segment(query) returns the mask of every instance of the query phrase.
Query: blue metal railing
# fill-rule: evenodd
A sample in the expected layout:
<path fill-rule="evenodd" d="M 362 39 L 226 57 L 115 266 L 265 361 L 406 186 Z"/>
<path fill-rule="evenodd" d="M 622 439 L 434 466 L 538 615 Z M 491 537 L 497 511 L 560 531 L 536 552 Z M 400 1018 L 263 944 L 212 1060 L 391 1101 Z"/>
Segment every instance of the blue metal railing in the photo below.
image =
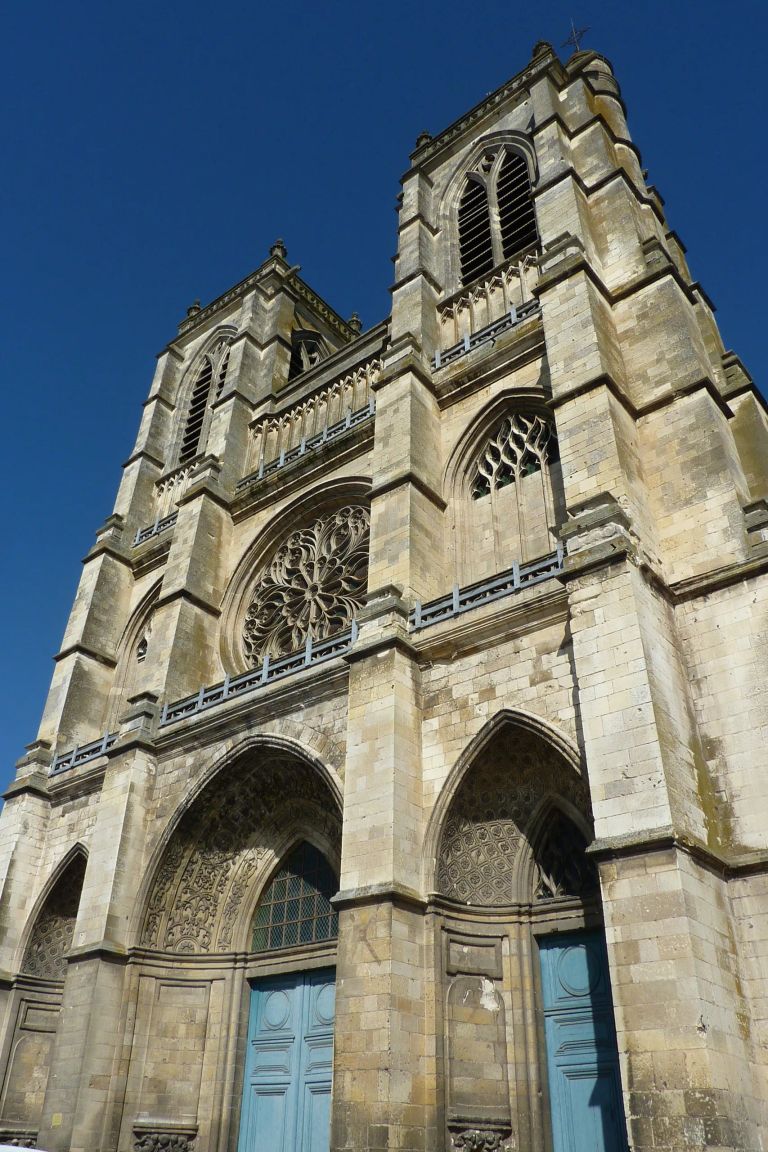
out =
<path fill-rule="evenodd" d="M 505 331 L 517 326 L 539 309 L 539 302 L 534 298 L 516 307 L 512 306 L 503 316 L 471 334 L 464 336 L 462 340 L 444 351 L 438 350 L 433 358 L 432 366 L 435 371 L 447 365 L 476 348 L 495 339 Z"/>
<path fill-rule="evenodd" d="M 333 441 L 348 431 L 372 418 L 375 413 L 375 401 L 372 396 L 365 407 L 353 412 L 347 412 L 345 417 L 331 425 L 324 427 L 322 432 L 301 440 L 294 448 L 280 451 L 279 456 L 267 463 L 262 459 L 258 470 L 246 476 L 237 483 L 235 490 L 239 491 L 259 481 L 298 459 L 307 453 L 321 448 L 326 444 Z"/>
<path fill-rule="evenodd" d="M 454 617 L 484 604 L 510 595 L 556 576 L 562 572 L 564 552 L 562 543 L 558 543 L 555 553 L 523 565 L 515 564 L 509 569 L 489 579 L 462 587 L 455 585 L 450 594 L 424 604 L 418 600 L 409 617 L 409 622 L 415 631 Z"/>
<path fill-rule="evenodd" d="M 309 636 L 303 649 L 272 661 L 267 655 L 260 666 L 234 677 L 227 676 L 223 681 L 209 687 L 201 687 L 197 693 L 163 707 L 160 722 L 161 727 L 186 717 L 192 716 L 211 707 L 237 697 L 241 697 L 257 690 L 267 684 L 308 667 L 314 666 L 344 653 L 350 649 L 357 639 L 358 628 L 354 620 L 350 628 L 322 641 L 314 641 Z"/>

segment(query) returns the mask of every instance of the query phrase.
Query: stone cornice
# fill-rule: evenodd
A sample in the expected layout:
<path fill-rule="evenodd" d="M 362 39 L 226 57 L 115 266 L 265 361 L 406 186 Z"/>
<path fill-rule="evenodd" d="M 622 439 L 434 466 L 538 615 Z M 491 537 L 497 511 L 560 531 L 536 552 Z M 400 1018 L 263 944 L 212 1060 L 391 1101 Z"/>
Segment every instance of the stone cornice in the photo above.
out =
<path fill-rule="evenodd" d="M 218 313 L 234 304 L 239 303 L 248 292 L 259 287 L 270 274 L 278 276 L 282 282 L 282 286 L 292 292 L 334 331 L 346 341 L 352 340 L 358 335 L 349 324 L 299 277 L 280 256 L 273 256 L 256 270 L 199 311 L 181 321 L 178 331 L 179 337 L 187 335 L 210 320 Z"/>
<path fill-rule="evenodd" d="M 284 498 L 301 486 L 311 487 L 319 478 L 325 482 L 345 464 L 369 451 L 374 437 L 374 420 L 370 419 L 351 428 L 346 433 L 297 459 L 237 492 L 231 506 L 233 522 L 237 523 L 273 502 L 277 493 Z M 366 461 L 364 468 L 365 473 L 371 471 Z"/>
<path fill-rule="evenodd" d="M 394 880 L 390 883 L 379 883 L 341 891 L 331 898 L 331 903 L 340 911 L 373 904 L 389 903 L 408 908 L 423 913 L 427 906 L 427 900 L 415 890 Z"/>
<path fill-rule="evenodd" d="M 738 849 L 730 854 L 713 848 L 685 835 L 676 833 L 670 825 L 658 828 L 638 830 L 622 836 L 596 839 L 587 849 L 587 853 L 599 862 L 655 853 L 675 851 L 684 853 L 703 866 L 727 879 L 750 874 L 768 872 L 768 849 L 758 850 Z"/>
<path fill-rule="evenodd" d="M 553 577 L 552 581 L 529 589 L 522 589 L 513 596 L 483 604 L 454 618 L 433 625 L 414 634 L 411 639 L 422 666 L 487 648 L 488 644 L 496 645 L 566 621 L 568 616 L 568 599 L 560 578 Z"/>
<path fill-rule="evenodd" d="M 733 412 L 717 387 L 709 377 L 703 377 L 675 390 L 668 389 L 661 395 L 656 397 L 644 404 L 636 405 L 608 373 L 600 374 L 573 387 L 553 397 L 549 402 L 555 411 L 562 406 L 591 392 L 604 387 L 635 421 L 672 405 L 679 399 L 693 394 L 698 391 L 705 391 L 727 419 L 732 418 Z"/>
<path fill-rule="evenodd" d="M 111 669 L 115 668 L 117 664 L 117 660 L 86 645 L 81 643 L 75 643 L 60 650 L 53 658 L 56 663 L 64 660 L 71 655 L 81 655 L 87 658 L 95 661 Z"/>
<path fill-rule="evenodd" d="M 201 609 L 216 619 L 220 618 L 221 610 L 218 604 L 208 600 L 186 588 L 180 587 L 160 595 L 156 603 L 156 609 L 180 599 L 184 600 L 193 606 Z"/>
<path fill-rule="evenodd" d="M 433 373 L 433 386 L 440 408 L 444 409 L 484 387 L 519 370 L 527 364 L 540 359 L 545 355 L 546 349 L 541 312 L 537 311 L 530 319 L 500 335 L 492 344 L 484 345 Z M 548 401 L 549 396 L 541 396 Z"/>
<path fill-rule="evenodd" d="M 412 168 L 402 177 L 401 184 L 411 175 L 413 169 L 424 164 L 487 116 L 509 100 L 527 91 L 532 82 L 551 69 L 558 71 L 565 77 L 561 63 L 552 50 L 550 50 L 535 58 L 527 67 L 517 74 L 437 135 L 424 143 L 413 152 L 410 157 Z"/>
<path fill-rule="evenodd" d="M 155 738 L 155 752 L 174 756 L 187 749 L 196 748 L 224 736 L 231 740 L 236 734 L 252 731 L 256 725 L 293 712 L 299 707 L 336 697 L 346 690 L 349 669 L 342 655 L 335 659 L 305 668 L 284 679 L 278 679 L 241 698 L 235 697 L 209 710 L 188 718 L 183 718 L 159 730 Z"/>
<path fill-rule="evenodd" d="M 425 480 L 412 470 L 407 469 L 398 472 L 378 482 L 372 486 L 370 494 L 371 500 L 388 493 L 407 484 L 412 486 L 423 495 L 442 512 L 446 509 L 447 503 L 439 493 Z"/>

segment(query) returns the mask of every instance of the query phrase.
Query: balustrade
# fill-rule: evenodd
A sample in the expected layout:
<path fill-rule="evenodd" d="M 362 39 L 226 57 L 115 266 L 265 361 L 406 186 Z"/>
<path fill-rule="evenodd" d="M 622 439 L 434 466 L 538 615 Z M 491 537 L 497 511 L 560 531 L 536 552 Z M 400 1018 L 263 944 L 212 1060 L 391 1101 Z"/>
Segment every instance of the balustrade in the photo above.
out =
<path fill-rule="evenodd" d="M 282 459 L 311 442 L 324 442 L 332 429 L 343 428 L 358 422 L 354 417 L 372 409 L 371 385 L 378 377 L 381 361 L 373 360 L 351 373 L 337 379 L 285 411 L 258 419 L 251 427 L 251 444 L 247 474 L 262 473 L 273 462 Z"/>
<path fill-rule="evenodd" d="M 483 341 L 476 338 L 484 331 L 496 332 L 500 323 L 505 327 L 511 326 L 517 318 L 522 318 L 535 309 L 536 303 L 531 292 L 538 279 L 538 269 L 535 256 L 529 254 L 520 259 L 516 258 L 497 268 L 486 279 L 461 290 L 439 306 L 441 338 L 439 351 L 435 358 L 435 365 L 439 366 L 456 357 L 451 355 L 457 347 L 467 349 Z M 514 319 L 507 323 L 510 316 Z"/>

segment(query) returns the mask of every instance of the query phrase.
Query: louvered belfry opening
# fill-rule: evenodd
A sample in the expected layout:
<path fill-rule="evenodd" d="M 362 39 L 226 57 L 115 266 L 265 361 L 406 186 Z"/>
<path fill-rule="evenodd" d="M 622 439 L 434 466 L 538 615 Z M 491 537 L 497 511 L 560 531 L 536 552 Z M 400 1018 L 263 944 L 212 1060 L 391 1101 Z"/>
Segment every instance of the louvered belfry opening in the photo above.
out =
<path fill-rule="evenodd" d="M 504 259 L 537 243 L 538 237 L 527 164 L 521 155 L 504 150 L 503 160 L 498 175 L 496 189 L 502 247 Z"/>
<path fill-rule="evenodd" d="M 494 265 L 493 248 L 488 198 L 485 186 L 478 180 L 469 178 L 460 202 L 459 211 L 459 237 L 461 272 L 462 282 L 467 283 L 476 279 L 491 270 Z"/>
<path fill-rule="evenodd" d="M 475 171 L 468 174 L 458 208 L 458 227 L 461 282 L 466 285 L 487 274 L 499 263 L 538 244 L 538 236 L 528 166 L 522 154 L 503 148 L 496 152 L 486 153 Z"/>
<path fill-rule="evenodd" d="M 206 414 L 211 401 L 218 398 L 224 383 L 229 359 L 229 347 L 225 350 L 219 360 L 220 348 L 212 354 L 206 355 L 193 388 L 179 456 L 179 463 L 183 464 L 195 457 L 199 450 Z M 214 382 L 214 369 L 216 359 L 219 365 L 216 371 L 215 394 L 211 395 Z"/>

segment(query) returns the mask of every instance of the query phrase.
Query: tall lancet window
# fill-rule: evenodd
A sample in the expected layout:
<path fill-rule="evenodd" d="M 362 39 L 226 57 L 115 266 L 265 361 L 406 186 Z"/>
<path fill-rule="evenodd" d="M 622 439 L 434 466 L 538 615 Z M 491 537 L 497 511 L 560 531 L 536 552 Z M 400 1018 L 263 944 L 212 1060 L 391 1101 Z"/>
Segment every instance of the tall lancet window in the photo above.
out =
<path fill-rule="evenodd" d="M 459 257 L 462 283 L 467 284 L 488 273 L 492 268 L 515 255 L 538 245 L 538 235 L 531 192 L 531 183 L 527 161 L 520 153 L 502 147 L 487 151 L 472 171 L 467 174 L 458 210 Z"/>
<path fill-rule="evenodd" d="M 514 562 L 525 563 L 552 553 L 557 545 L 557 526 L 565 519 L 561 466 L 556 430 L 550 415 L 542 406 L 541 410 L 516 408 L 499 418 L 477 442 L 463 470 L 463 479 L 458 496 L 457 514 L 461 524 L 457 553 L 459 584 L 487 578 L 510 567 Z"/>
<path fill-rule="evenodd" d="M 201 449 L 210 406 L 220 395 L 226 375 L 229 360 L 230 348 L 227 341 L 223 340 L 206 353 L 200 366 L 191 394 L 178 462 L 183 464 L 195 457 Z"/>

